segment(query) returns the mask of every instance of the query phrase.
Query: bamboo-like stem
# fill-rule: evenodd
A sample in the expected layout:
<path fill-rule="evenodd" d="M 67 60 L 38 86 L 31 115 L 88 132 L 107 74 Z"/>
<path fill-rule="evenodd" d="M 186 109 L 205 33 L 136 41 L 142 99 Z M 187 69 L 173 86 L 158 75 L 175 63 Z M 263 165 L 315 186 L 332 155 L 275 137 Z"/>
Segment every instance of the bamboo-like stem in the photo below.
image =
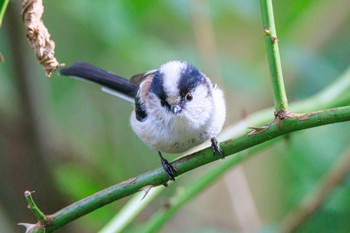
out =
<path fill-rule="evenodd" d="M 156 186 L 164 184 L 168 179 L 162 168 L 159 168 L 148 172 L 136 177 L 101 191 L 93 195 L 64 208 L 52 215 L 47 216 L 51 221 L 47 224 L 44 229 L 34 229 L 34 232 L 51 232 L 88 213 L 96 209 L 114 201 L 137 192 L 147 185 Z M 323 125 L 346 121 L 350 121 L 350 107 L 342 107 L 338 108 L 303 114 L 293 115 L 280 122 L 278 127 L 276 121 L 266 125 L 264 131 L 253 133 L 247 133 L 235 139 L 228 140 L 220 144 L 226 155 L 231 155 L 283 135 L 296 131 Z M 181 158 L 171 163 L 177 170 L 178 176 L 191 170 L 219 159 L 218 156 L 213 155 L 210 147 L 205 149 Z M 247 153 L 241 153 L 236 156 L 237 162 L 247 157 Z"/>
<path fill-rule="evenodd" d="M 266 47 L 267 56 L 271 74 L 270 76 L 272 81 L 274 101 L 275 111 L 277 113 L 280 111 L 286 111 L 288 108 L 288 102 L 285 90 L 281 63 L 277 36 L 274 19 L 272 0 L 260 0 L 260 6 L 264 32 Z"/>

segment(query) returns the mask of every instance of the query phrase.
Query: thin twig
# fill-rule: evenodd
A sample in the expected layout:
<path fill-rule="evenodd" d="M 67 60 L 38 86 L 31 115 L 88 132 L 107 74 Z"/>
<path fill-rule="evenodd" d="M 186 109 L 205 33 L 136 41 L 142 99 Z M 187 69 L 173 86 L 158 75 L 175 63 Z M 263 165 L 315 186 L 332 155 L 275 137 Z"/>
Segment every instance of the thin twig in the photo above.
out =
<path fill-rule="evenodd" d="M 267 56 L 269 64 L 271 74 L 270 76 L 272 81 L 275 111 L 278 118 L 278 114 L 281 110 L 282 112 L 288 109 L 288 102 L 285 90 L 283 78 L 282 69 L 279 51 L 278 40 L 275 26 L 273 10 L 272 0 L 260 0 L 260 5 L 263 24 L 263 27 L 266 45 Z"/>
<path fill-rule="evenodd" d="M 340 184 L 349 173 L 350 169 L 350 148 L 344 155 L 340 157 L 333 167 L 331 169 L 328 174 L 325 175 L 324 179 L 316 189 L 316 190 L 308 195 L 295 210 L 290 213 L 281 224 L 281 232 L 286 233 L 290 233 L 295 232 L 303 226 L 307 221 L 322 205 L 334 190 L 336 186 Z"/>
<path fill-rule="evenodd" d="M 45 225 L 46 224 L 48 220 L 45 214 L 39 209 L 34 200 L 32 196 L 32 193 L 34 192 L 29 191 L 25 191 L 25 193 L 24 194 L 28 204 L 28 208 L 31 209 L 38 221 L 43 225 Z"/>
<path fill-rule="evenodd" d="M 34 200 L 32 196 L 32 193 L 34 193 L 34 191 L 25 191 L 24 195 L 26 200 L 28 204 L 28 208 L 31 209 L 31 210 L 36 218 L 37 218 L 38 222 L 37 224 L 22 223 L 18 223 L 18 225 L 24 226 L 26 229 L 26 233 L 39 232 L 44 231 L 45 233 L 45 225 L 49 222 L 49 218 L 39 209 Z"/>

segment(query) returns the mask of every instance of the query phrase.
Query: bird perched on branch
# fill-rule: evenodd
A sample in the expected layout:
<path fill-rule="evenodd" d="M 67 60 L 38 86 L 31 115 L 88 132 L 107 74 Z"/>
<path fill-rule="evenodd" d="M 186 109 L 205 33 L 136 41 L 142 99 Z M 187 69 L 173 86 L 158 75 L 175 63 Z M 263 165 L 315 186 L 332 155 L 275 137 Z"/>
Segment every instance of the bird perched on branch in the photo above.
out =
<path fill-rule="evenodd" d="M 172 165 L 162 156 L 162 152 L 169 153 L 181 153 L 210 139 L 212 144 L 213 153 L 218 155 L 224 159 L 224 155 L 215 136 L 221 131 L 225 118 L 226 110 L 223 92 L 202 73 L 192 65 L 186 62 L 178 61 L 169 61 L 161 66 L 157 69 L 141 74 L 134 75 L 130 80 L 125 79 L 112 73 L 102 70 L 87 63 L 81 62 L 74 63 L 71 67 L 65 68 L 60 70 L 60 75 L 73 76 L 94 82 L 103 86 L 102 90 L 110 94 L 112 94 L 134 103 L 135 107 L 130 118 L 130 123 L 133 130 L 142 141 L 152 149 L 158 151 L 163 168 L 170 180 L 175 180 L 176 172 L 176 168 Z"/>

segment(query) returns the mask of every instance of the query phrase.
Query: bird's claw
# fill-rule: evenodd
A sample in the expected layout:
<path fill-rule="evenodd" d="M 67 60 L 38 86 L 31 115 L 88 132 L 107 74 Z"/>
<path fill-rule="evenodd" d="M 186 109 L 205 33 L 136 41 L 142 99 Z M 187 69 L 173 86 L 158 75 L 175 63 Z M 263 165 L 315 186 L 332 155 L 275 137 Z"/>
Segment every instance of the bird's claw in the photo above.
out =
<path fill-rule="evenodd" d="M 177 172 L 174 166 L 172 165 L 164 158 L 163 157 L 159 151 L 159 154 L 163 168 L 169 179 L 170 180 L 176 181 L 175 180 L 176 172 Z M 165 186 L 167 186 L 166 183 Z"/>
<path fill-rule="evenodd" d="M 211 140 L 211 144 L 212 142 L 211 146 L 213 153 L 213 155 L 217 155 L 215 154 L 219 155 L 220 158 L 223 159 L 225 158 L 225 156 L 222 150 L 218 141 L 214 136 Z"/>

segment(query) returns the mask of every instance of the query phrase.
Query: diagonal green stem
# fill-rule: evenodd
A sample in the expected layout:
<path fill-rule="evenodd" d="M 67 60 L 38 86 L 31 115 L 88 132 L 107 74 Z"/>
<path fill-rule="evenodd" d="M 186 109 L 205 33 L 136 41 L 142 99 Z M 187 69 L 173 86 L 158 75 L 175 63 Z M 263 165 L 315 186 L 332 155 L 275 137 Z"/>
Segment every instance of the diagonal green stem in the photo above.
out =
<path fill-rule="evenodd" d="M 0 0 L 0 27 L 2 26 L 2 22 L 7 6 L 9 2 L 9 0 Z"/>
<path fill-rule="evenodd" d="M 275 26 L 273 10 L 272 0 L 260 0 L 260 4 L 262 19 L 263 24 L 266 47 L 267 56 L 271 74 L 270 76 L 272 81 L 273 91 L 275 110 L 277 112 L 280 110 L 284 111 L 288 109 L 288 102 L 285 90 L 282 71 L 277 35 Z"/>
<path fill-rule="evenodd" d="M 149 185 L 156 186 L 164 184 L 167 180 L 167 176 L 162 169 L 159 168 L 148 172 L 129 180 L 103 190 L 93 195 L 64 208 L 52 215 L 46 216 L 51 220 L 45 227 L 46 232 L 51 232 L 92 211 L 105 205 L 129 195 L 137 192 L 142 188 Z M 283 135 L 296 131 L 323 125 L 346 121 L 350 121 L 350 106 L 297 115 L 285 119 L 277 126 L 276 122 L 269 124 L 264 131 L 253 134 L 245 134 L 235 139 L 231 139 L 221 143 L 221 147 L 225 152 L 226 155 L 231 155 Z M 205 149 L 178 159 L 172 163 L 176 168 L 179 175 L 219 159 L 217 156 L 213 155 L 210 147 Z M 242 153 L 235 156 L 241 160 L 248 154 Z M 43 229 L 36 229 L 32 232 L 43 232 Z"/>
<path fill-rule="evenodd" d="M 55 229 L 61 228 L 63 225 L 67 224 L 84 215 L 111 202 L 132 194 L 136 192 L 141 188 L 149 184 L 160 184 L 166 180 L 166 176 L 162 173 L 162 169 L 158 169 L 149 172 L 138 177 L 106 189 L 83 200 L 77 202 L 63 209 L 48 217 L 52 217 L 55 223 L 47 225 L 47 232 L 51 232 Z M 348 94 L 350 91 L 350 66 L 341 76 L 338 80 L 322 91 L 307 100 L 296 103 L 291 106 L 292 110 L 298 112 L 310 111 L 337 106 L 344 102 L 348 104 L 350 103 L 350 95 Z M 266 110 L 253 114 L 225 131 L 226 136 L 223 137 L 228 139 L 227 134 L 229 134 L 231 138 L 236 137 L 246 131 L 246 127 L 254 125 L 260 125 L 269 119 L 272 120 L 271 113 L 272 109 L 266 109 Z M 37 224 L 34 228 L 32 232 L 44 232 L 40 227 L 41 224 Z M 201 157 L 204 151 L 196 153 L 197 157 Z M 215 159 L 209 151 L 210 155 L 208 158 Z M 207 156 L 203 159 L 207 160 Z M 203 164 L 207 163 L 205 160 Z"/>

